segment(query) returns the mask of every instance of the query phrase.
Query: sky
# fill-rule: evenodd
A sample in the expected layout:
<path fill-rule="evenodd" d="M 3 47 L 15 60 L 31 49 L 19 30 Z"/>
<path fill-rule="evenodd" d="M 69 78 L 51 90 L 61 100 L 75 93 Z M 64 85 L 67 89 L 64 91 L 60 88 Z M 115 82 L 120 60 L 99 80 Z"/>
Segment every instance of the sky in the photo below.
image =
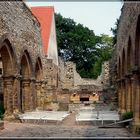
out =
<path fill-rule="evenodd" d="M 112 36 L 112 32 L 110 31 L 111 27 L 114 27 L 115 25 L 116 19 L 119 18 L 120 14 L 121 14 L 121 10 L 123 3 L 121 2 L 81 2 L 60 2 L 62 1 L 56 2 L 42 2 L 36 1 L 38 2 L 33 1 L 30 1 L 25 3 L 29 6 L 27 7 L 42 6 L 54 6 L 55 12 L 58 13 L 59 13 L 64 17 L 73 19 L 76 23 L 80 23 L 92 30 L 93 30 L 96 35 L 105 34 L 109 34 L 107 35 Z"/>

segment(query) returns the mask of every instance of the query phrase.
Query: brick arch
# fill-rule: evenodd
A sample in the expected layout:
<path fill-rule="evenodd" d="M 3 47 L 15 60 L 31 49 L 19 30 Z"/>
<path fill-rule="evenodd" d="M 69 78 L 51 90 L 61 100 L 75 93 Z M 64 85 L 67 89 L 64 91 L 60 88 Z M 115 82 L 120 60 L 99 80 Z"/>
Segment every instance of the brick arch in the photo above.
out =
<path fill-rule="evenodd" d="M 139 58 L 140 54 L 140 16 L 139 14 L 137 21 L 136 29 L 135 40 L 135 64 L 136 66 L 140 66 L 140 62 Z"/>

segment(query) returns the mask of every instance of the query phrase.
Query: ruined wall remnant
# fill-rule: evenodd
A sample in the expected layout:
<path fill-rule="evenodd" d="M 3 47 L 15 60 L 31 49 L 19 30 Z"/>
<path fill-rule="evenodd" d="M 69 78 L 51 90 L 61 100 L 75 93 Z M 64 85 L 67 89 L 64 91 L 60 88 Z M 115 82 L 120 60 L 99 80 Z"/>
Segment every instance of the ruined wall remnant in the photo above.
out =
<path fill-rule="evenodd" d="M 79 90 L 81 86 L 81 89 L 83 85 L 83 90 L 87 85 L 87 89 L 91 89 L 88 87 L 90 86 L 92 87 L 93 85 L 93 88 L 91 88 L 92 92 L 96 87 L 97 91 L 99 87 L 100 91 L 101 90 L 103 86 L 104 85 L 108 85 L 109 83 L 109 62 L 104 62 L 102 66 L 102 72 L 100 76 L 96 79 L 81 78 L 81 76 L 77 73 L 76 68 L 76 64 L 75 64 L 72 62 L 66 62 L 62 61 L 62 59 L 59 60 L 61 60 L 60 63 L 59 64 L 61 68 L 61 72 L 60 75 L 61 81 L 63 84 L 62 83 L 62 88 L 64 88 L 65 90 L 65 88 L 70 90 L 71 89 Z"/>
<path fill-rule="evenodd" d="M 99 94 L 100 96 L 104 89 L 104 87 L 110 86 L 109 85 L 109 62 L 104 62 L 104 64 L 102 66 L 102 72 L 100 76 L 96 79 L 80 78 L 82 77 L 77 73 L 76 68 L 76 64 L 75 64 L 72 62 L 65 62 L 61 59 L 63 58 L 59 58 L 59 68 L 60 66 L 59 80 L 61 88 L 59 89 L 61 89 L 58 93 L 59 97 L 60 95 L 61 92 L 61 97 L 64 98 L 66 94 L 67 96 L 67 101 L 68 104 L 72 103 L 77 104 L 89 102 L 87 103 L 92 104 L 99 101 Z M 59 102 L 61 102 L 63 101 L 59 98 L 60 99 Z M 69 107 L 71 108 L 70 105 Z"/>
<path fill-rule="evenodd" d="M 139 96 L 140 90 L 139 92 L 140 87 L 140 83 L 139 79 L 140 75 L 139 73 L 140 69 L 140 62 L 139 64 L 140 57 L 140 53 L 139 49 L 140 43 L 140 3 L 135 2 L 131 3 L 126 2 L 123 6 L 121 12 L 120 20 L 117 37 L 116 51 L 117 59 L 117 78 L 116 82 L 117 86 L 118 104 L 118 110 L 122 116 L 123 114 L 124 113 L 133 112 L 133 116 L 132 129 L 135 133 L 140 127 L 140 116 L 139 118 L 140 112 L 140 103 Z"/>
<path fill-rule="evenodd" d="M 58 85 L 58 66 L 54 65 L 53 60 L 48 60 L 42 48 L 42 44 L 40 24 L 36 17 L 32 14 L 31 10 L 27 7 L 25 3 L 21 1 L 16 1 L 12 2 L 8 1 L 3 1 L 5 2 L 0 3 L 0 55 L 1 59 L 0 60 L 0 64 L 2 61 L 2 77 L 0 83 L 3 83 L 0 101 L 3 105 L 6 111 L 5 116 L 11 115 L 15 112 L 19 112 L 30 111 L 37 109 L 42 109 L 40 110 L 46 109 L 48 105 L 51 101 L 55 102 L 56 92 Z"/>

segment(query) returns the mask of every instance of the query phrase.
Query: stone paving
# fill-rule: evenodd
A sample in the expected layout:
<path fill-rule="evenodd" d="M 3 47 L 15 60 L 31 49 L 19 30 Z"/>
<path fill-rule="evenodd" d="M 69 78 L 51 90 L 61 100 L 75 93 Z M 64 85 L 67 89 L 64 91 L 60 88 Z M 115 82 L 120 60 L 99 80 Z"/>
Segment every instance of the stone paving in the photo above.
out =
<path fill-rule="evenodd" d="M 9 137 L 42 137 L 49 138 L 47 137 L 59 138 L 63 137 L 67 138 L 78 137 L 78 138 L 82 137 L 86 138 L 84 137 L 133 137 L 133 135 L 126 130 L 128 129 L 122 128 L 99 128 L 95 126 L 87 125 L 76 125 L 75 122 L 74 118 L 74 114 L 72 114 L 61 124 L 57 125 L 51 124 L 47 125 L 47 124 L 42 125 L 23 123 L 17 123 L 5 122 L 5 129 L 1 131 L 0 132 L 0 138 Z"/>
<path fill-rule="evenodd" d="M 128 138 L 139 137 L 136 135 L 134 135 L 129 132 L 126 128 L 99 128 L 96 126 L 91 124 L 89 125 L 80 125 L 76 124 L 76 120 L 75 117 L 76 113 L 71 113 L 61 122 L 63 123 L 55 124 L 37 124 L 23 123 L 9 122 L 5 121 L 5 129 L 0 131 L 0 138 L 10 137 L 10 138 L 14 137 L 21 138 L 25 137 L 29 137 L 40 138 L 38 137 L 47 138 L 62 138 L 62 137 L 67 139 L 68 138 L 76 138 L 74 137 L 81 138 L 102 138 L 100 137 L 109 138 L 107 137 L 116 138 L 120 137 L 123 138 Z"/>
<path fill-rule="evenodd" d="M 132 133 L 131 135 L 126 129 L 122 128 L 116 128 L 100 129 L 96 127 L 92 126 L 73 126 L 55 125 L 40 125 L 32 124 L 14 123 L 10 123 L 6 122 L 5 125 L 5 129 L 1 131 L 0 132 L 0 137 L 132 137 Z"/>

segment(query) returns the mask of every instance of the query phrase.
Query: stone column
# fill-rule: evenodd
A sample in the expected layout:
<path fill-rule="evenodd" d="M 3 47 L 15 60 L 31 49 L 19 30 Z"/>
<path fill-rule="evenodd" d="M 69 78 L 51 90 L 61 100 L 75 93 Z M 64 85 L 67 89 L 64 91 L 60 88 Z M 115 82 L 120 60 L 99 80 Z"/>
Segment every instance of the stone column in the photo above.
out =
<path fill-rule="evenodd" d="M 134 99 L 133 97 L 134 102 L 133 100 L 134 106 L 133 115 L 134 121 L 133 122 L 134 128 L 135 130 L 140 127 L 140 83 L 138 74 L 134 74 L 133 77 L 134 78 L 133 81 L 133 89 L 134 87 L 133 91 L 134 93 L 133 92 L 134 95 Z"/>
<path fill-rule="evenodd" d="M 42 110 L 45 109 L 45 105 L 46 91 L 45 90 L 46 86 L 45 82 L 42 82 L 41 87 L 41 91 L 40 102 L 40 106 Z"/>
<path fill-rule="evenodd" d="M 31 111 L 32 107 L 31 95 L 30 84 L 30 79 L 25 79 L 23 80 L 22 81 L 22 110 L 25 111 Z"/>
<path fill-rule="evenodd" d="M 127 90 L 126 88 L 126 92 L 127 95 L 126 100 L 126 111 L 128 112 L 132 111 L 132 96 L 131 98 L 132 93 L 131 80 L 128 76 L 126 79 Z"/>
<path fill-rule="evenodd" d="M 37 101 L 37 108 L 40 109 L 41 109 L 41 83 L 42 82 L 38 81 L 36 83 L 36 87 L 37 99 L 36 97 Z"/>
<path fill-rule="evenodd" d="M 122 92 L 121 94 L 121 82 L 119 80 L 118 85 L 118 111 L 120 114 L 121 110 L 121 100 L 122 102 L 121 96 Z"/>
<path fill-rule="evenodd" d="M 121 95 L 121 114 L 125 113 L 126 111 L 126 100 L 125 91 L 126 93 L 125 88 L 125 82 L 126 81 L 122 80 L 121 85 L 121 92 L 122 90 Z"/>
<path fill-rule="evenodd" d="M 36 93 L 37 95 L 35 88 L 35 83 L 36 81 L 34 77 L 33 78 L 32 76 L 30 85 L 31 87 L 31 105 L 30 103 L 31 110 L 35 110 L 37 106 L 37 97 Z"/>
<path fill-rule="evenodd" d="M 3 76 L 4 88 L 4 101 L 5 115 L 6 116 L 12 115 L 13 111 L 13 88 L 14 76 Z"/>
<path fill-rule="evenodd" d="M 134 102 L 135 90 L 136 90 L 135 87 L 135 80 L 133 75 L 130 79 L 131 79 L 131 89 L 132 87 L 131 92 L 131 96 L 132 102 L 131 100 L 132 104 L 132 111 L 134 111 L 134 104 L 135 100 Z"/>
<path fill-rule="evenodd" d="M 13 104 L 14 112 L 22 112 L 21 103 L 22 105 L 21 98 L 22 98 L 21 95 L 21 80 L 22 76 L 20 74 L 16 74 L 15 77 L 14 83 L 13 98 Z"/>

